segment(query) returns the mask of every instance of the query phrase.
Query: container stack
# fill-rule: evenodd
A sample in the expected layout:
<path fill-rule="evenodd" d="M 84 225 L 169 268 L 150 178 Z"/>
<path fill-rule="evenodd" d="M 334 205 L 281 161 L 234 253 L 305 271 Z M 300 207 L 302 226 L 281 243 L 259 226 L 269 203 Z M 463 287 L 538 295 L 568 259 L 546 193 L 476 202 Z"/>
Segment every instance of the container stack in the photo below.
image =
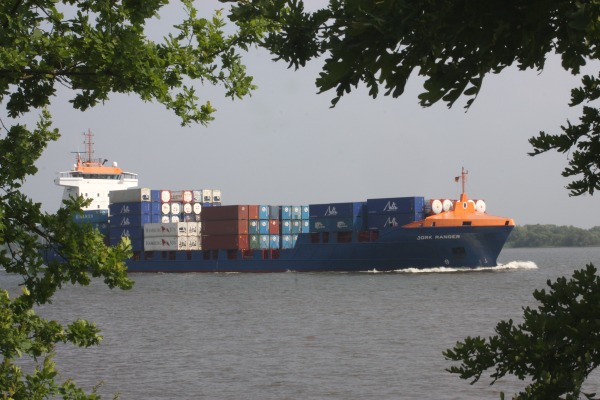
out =
<path fill-rule="evenodd" d="M 310 232 L 314 233 L 323 232 L 347 232 L 364 230 L 366 226 L 365 210 L 366 202 L 348 202 L 345 203 L 310 204 L 309 208 L 310 215 Z"/>
<path fill-rule="evenodd" d="M 166 223 L 187 222 L 201 222 L 201 214 L 203 207 L 221 206 L 221 191 L 214 189 L 200 189 L 198 190 L 160 190 L 160 202 L 161 218 L 160 222 Z"/>
<path fill-rule="evenodd" d="M 201 223 L 197 222 L 178 222 L 174 223 L 148 223 L 143 226 L 143 247 L 145 251 L 164 251 L 187 250 L 201 250 Z"/>
<path fill-rule="evenodd" d="M 201 215 L 202 233 L 202 248 L 206 250 L 233 249 L 249 249 L 249 228 L 250 214 L 253 218 L 258 216 L 258 206 L 240 205 L 231 205 L 215 207 L 211 206 L 203 208 Z"/>
<path fill-rule="evenodd" d="M 143 226 L 146 224 L 160 221 L 160 203 L 151 199 L 158 200 L 158 192 L 145 188 L 136 188 L 120 191 L 110 192 L 109 217 L 110 223 L 109 228 L 110 244 L 115 245 L 119 243 L 122 237 L 130 238 L 133 251 L 138 251 L 143 249 Z"/>
<path fill-rule="evenodd" d="M 366 206 L 368 211 L 367 216 L 369 230 L 377 230 L 384 232 L 394 229 L 415 221 L 423 219 L 425 203 L 424 197 L 398 197 L 394 198 L 389 198 L 367 199 Z"/>
<path fill-rule="evenodd" d="M 86 210 L 81 214 L 73 214 L 73 221 L 79 224 L 87 223 L 91 224 L 92 228 L 96 229 L 103 235 L 107 238 L 109 237 L 109 215 L 108 210 Z"/>

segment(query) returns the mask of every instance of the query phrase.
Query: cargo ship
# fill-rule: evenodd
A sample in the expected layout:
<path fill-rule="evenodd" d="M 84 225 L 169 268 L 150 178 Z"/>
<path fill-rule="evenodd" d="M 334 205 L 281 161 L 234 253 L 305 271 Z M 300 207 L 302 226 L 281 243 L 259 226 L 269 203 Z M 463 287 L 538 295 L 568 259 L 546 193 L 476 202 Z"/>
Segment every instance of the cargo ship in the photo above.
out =
<path fill-rule="evenodd" d="M 246 272 L 391 271 L 412 268 L 419 269 L 441 267 L 471 268 L 496 266 L 498 256 L 515 224 L 512 219 L 488 214 L 484 200 L 470 200 L 465 191 L 465 184 L 468 172 L 464 170 L 454 179 L 463 186 L 459 199 L 402 196 L 338 203 L 292 205 L 246 204 L 227 205 L 222 202 L 220 189 L 173 190 L 137 187 L 137 175 L 123 171 L 115 164 L 106 167 L 105 162 L 93 161 L 92 132 L 86 135 L 87 158 L 79 155 L 72 171 L 61 173 L 55 183 L 65 187 L 64 197 L 82 195 L 93 200 L 83 213 L 73 216 L 77 222 L 89 223 L 105 235 L 108 244 L 115 245 L 125 237 L 130 240 L 134 256 L 126 261 L 129 272 Z"/>

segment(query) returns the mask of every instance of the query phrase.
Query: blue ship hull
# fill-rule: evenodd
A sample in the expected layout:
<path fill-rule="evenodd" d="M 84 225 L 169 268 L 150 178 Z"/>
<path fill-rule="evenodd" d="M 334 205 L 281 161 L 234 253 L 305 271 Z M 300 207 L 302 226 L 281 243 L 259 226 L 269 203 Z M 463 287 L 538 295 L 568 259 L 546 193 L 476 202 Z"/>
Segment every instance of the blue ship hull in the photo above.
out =
<path fill-rule="evenodd" d="M 443 227 L 400 228 L 382 234 L 375 240 L 361 241 L 356 232 L 345 242 L 337 242 L 334 236 L 328 237 L 325 244 L 322 234 L 300 234 L 294 248 L 288 249 L 266 250 L 214 250 L 138 252 L 127 263 L 130 272 L 282 272 L 290 271 L 309 272 L 341 271 L 346 272 L 378 270 L 389 271 L 410 268 L 455 267 L 467 267 L 496 266 L 497 258 L 513 227 L 508 226 L 467 226 Z"/>

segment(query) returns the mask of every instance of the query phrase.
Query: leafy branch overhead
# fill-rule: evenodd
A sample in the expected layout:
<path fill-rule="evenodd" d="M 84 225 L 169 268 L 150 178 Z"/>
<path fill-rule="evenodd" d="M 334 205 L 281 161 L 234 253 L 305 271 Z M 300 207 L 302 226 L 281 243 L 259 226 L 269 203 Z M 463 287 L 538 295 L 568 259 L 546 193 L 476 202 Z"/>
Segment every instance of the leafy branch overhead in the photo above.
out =
<path fill-rule="evenodd" d="M 542 71 L 548 55 L 559 54 L 564 69 L 576 75 L 589 61 L 600 59 L 600 3 L 595 0 L 572 1 L 564 0 L 537 0 L 526 2 L 511 0 L 498 3 L 436 0 L 421 2 L 386 0 L 330 0 L 326 8 L 307 12 L 302 1 L 270 0 L 242 1 L 228 0 L 236 3 L 229 18 L 241 24 L 253 19 L 269 20 L 278 28 L 262 41 L 263 46 L 292 67 L 298 68 L 315 58 L 324 57 L 324 67 L 315 83 L 321 92 L 335 90 L 332 106 L 359 84 L 364 84 L 373 98 L 381 92 L 396 97 L 403 94 L 408 81 L 414 74 L 424 77 L 424 91 L 419 97 L 420 104 L 426 107 L 441 101 L 451 107 L 461 96 L 466 98 L 466 108 L 470 107 L 481 89 L 484 77 L 491 73 L 499 73 L 507 67 L 515 66 L 521 70 L 532 69 Z M 541 133 L 530 141 L 534 148 L 532 156 L 550 150 L 564 152 L 574 150 L 562 175 L 575 178 L 567 187 L 573 196 L 600 190 L 600 137 L 596 126 L 600 121 L 597 108 L 585 107 L 580 125 L 563 127 L 563 134 L 553 135 Z M 595 78 L 583 77 L 584 88 L 573 90 L 572 106 L 596 100 L 597 83 Z"/>
<path fill-rule="evenodd" d="M 208 101 L 198 105 L 198 90 L 191 85 L 193 81 L 224 86 L 227 97 L 242 98 L 255 88 L 251 77 L 247 76 L 237 49 L 244 49 L 261 35 L 262 26 L 250 25 L 230 35 L 224 34 L 225 23 L 219 10 L 211 19 L 199 18 L 191 1 L 183 1 L 187 17 L 158 43 L 148 39 L 145 31 L 147 23 L 157 19 L 161 8 L 168 3 L 163 0 L 111 2 L 90 0 L 81 2 L 45 0 L 33 2 L 16 0 L 0 2 L 0 100 L 6 101 L 8 116 L 14 117 L 49 104 L 59 84 L 72 89 L 74 95 L 71 101 L 75 108 L 84 110 L 108 99 L 111 93 L 137 93 L 143 100 L 160 102 L 179 116 L 184 124 L 209 122 L 215 110 Z"/>

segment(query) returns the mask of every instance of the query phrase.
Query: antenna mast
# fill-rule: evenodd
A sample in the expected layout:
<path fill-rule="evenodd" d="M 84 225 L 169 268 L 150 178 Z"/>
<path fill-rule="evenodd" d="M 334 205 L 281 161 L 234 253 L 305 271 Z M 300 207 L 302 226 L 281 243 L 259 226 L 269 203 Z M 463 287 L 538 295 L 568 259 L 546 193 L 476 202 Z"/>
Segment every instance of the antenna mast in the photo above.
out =
<path fill-rule="evenodd" d="M 87 133 L 84 132 L 83 134 L 86 139 L 85 141 L 84 139 L 84 145 L 88 146 L 87 147 L 87 162 L 90 163 L 92 162 L 93 150 L 93 144 L 92 140 L 93 134 L 89 128 Z"/>

